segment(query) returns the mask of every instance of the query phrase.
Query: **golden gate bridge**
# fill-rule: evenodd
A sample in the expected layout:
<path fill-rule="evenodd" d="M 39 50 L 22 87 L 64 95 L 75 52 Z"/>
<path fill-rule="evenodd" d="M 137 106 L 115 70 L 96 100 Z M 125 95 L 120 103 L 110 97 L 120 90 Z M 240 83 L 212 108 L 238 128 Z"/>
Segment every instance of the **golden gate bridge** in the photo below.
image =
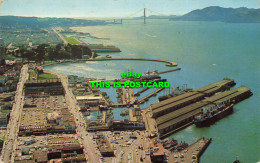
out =
<path fill-rule="evenodd" d="M 162 16 L 167 16 L 167 15 L 151 10 L 147 8 L 143 8 L 133 13 L 126 17 L 114 19 L 112 19 L 114 24 L 122 24 L 123 22 L 123 20 L 136 20 L 134 19 L 135 17 L 133 16 L 136 16 L 141 13 L 142 13 L 143 19 L 143 23 L 146 24 L 147 14 L 147 12 Z M 111 19 L 110 20 L 111 22 Z"/>

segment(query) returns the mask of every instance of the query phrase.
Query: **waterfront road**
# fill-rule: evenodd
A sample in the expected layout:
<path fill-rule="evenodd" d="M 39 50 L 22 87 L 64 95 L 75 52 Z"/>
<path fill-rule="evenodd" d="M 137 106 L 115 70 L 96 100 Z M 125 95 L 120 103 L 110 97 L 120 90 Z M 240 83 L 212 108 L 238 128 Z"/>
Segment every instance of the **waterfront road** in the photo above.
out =
<path fill-rule="evenodd" d="M 14 99 L 12 110 L 10 114 L 10 117 L 8 125 L 2 152 L 1 155 L 1 160 L 6 163 L 13 162 L 14 158 L 14 154 L 12 157 L 12 154 L 16 147 L 16 141 L 18 134 L 19 127 L 18 129 L 19 124 L 19 120 L 21 112 L 22 112 L 24 96 L 23 98 L 23 91 L 24 83 L 26 82 L 28 74 L 27 76 L 28 65 L 24 65 L 21 70 L 20 77 L 17 87 L 16 93 L 15 96 L 15 101 Z"/>
<path fill-rule="evenodd" d="M 90 134 L 86 131 L 86 124 L 84 118 L 82 114 L 79 110 L 80 110 L 78 106 L 75 98 L 73 94 L 69 89 L 69 85 L 68 81 L 67 76 L 64 75 L 51 72 L 52 73 L 56 75 L 60 78 L 65 91 L 65 96 L 68 107 L 70 110 L 70 111 L 74 116 L 77 127 L 77 133 L 81 139 L 81 141 L 85 149 L 85 153 L 88 160 L 88 162 L 95 163 L 101 162 L 99 161 L 100 153 L 96 148 L 96 146 L 90 138 Z"/>
<path fill-rule="evenodd" d="M 67 40 L 54 28 L 51 29 L 60 37 L 60 38 L 64 43 L 66 46 L 68 44 Z"/>

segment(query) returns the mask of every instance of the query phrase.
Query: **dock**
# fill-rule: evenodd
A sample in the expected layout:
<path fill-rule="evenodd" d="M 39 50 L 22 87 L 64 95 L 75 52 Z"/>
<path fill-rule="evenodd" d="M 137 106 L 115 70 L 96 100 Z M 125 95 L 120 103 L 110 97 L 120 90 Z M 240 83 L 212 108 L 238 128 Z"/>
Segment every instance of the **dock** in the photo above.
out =
<path fill-rule="evenodd" d="M 107 111 L 103 110 L 102 113 L 102 119 L 101 117 L 102 122 L 104 122 L 105 124 L 106 120 Z"/>
<path fill-rule="evenodd" d="M 134 94 L 134 96 L 140 96 L 140 94 L 148 90 L 150 87 L 147 87 L 143 89 Z"/>
<path fill-rule="evenodd" d="M 127 107 L 129 105 L 125 104 L 111 104 L 113 105 L 108 105 L 108 107 L 117 108 Z"/>
<path fill-rule="evenodd" d="M 160 74 L 176 71 L 181 70 L 181 68 L 175 68 L 177 69 L 173 69 L 159 72 L 157 73 Z"/>
<path fill-rule="evenodd" d="M 163 88 L 160 88 L 155 91 L 140 99 L 138 102 L 140 104 L 145 103 L 143 102 L 148 101 L 149 98 L 155 95 L 164 89 L 165 89 L 165 87 L 161 87 Z"/>
<path fill-rule="evenodd" d="M 129 109 L 129 121 L 137 121 L 136 117 L 134 117 L 133 112 L 133 110 L 129 108 L 128 111 Z"/>
<path fill-rule="evenodd" d="M 169 161 L 167 162 L 180 162 L 189 163 L 193 162 L 198 163 L 200 162 L 200 158 L 201 156 L 207 148 L 211 142 L 212 140 L 211 138 L 209 139 L 202 138 L 200 139 L 194 143 L 190 145 L 190 146 L 183 150 L 178 152 L 173 152 L 169 154 Z M 183 158 L 180 158 L 180 155 L 183 155 Z"/>
<path fill-rule="evenodd" d="M 232 90 L 231 90 L 217 94 L 214 95 L 198 102 L 191 104 L 169 113 L 156 118 L 157 127 L 158 131 L 160 134 L 160 138 L 164 138 L 169 136 L 174 133 L 179 131 L 179 130 L 192 124 L 194 117 L 200 113 L 202 107 L 206 107 L 213 104 L 226 103 L 224 102 L 230 101 L 234 104 L 239 102 L 251 96 L 252 94 L 251 90 L 248 87 L 242 86 Z"/>
<path fill-rule="evenodd" d="M 130 88 L 122 87 L 122 103 L 125 104 L 130 104 L 134 103 L 135 100 L 133 90 L 134 89 Z"/>
<path fill-rule="evenodd" d="M 232 80 L 228 79 L 224 79 L 224 80 L 219 81 L 191 92 L 185 93 L 181 95 L 173 97 L 155 104 L 151 105 L 151 106 L 153 113 L 153 117 L 156 118 L 162 116 L 171 112 L 179 109 L 193 103 L 197 102 L 218 92 L 224 91 L 235 85 L 235 82 Z"/>

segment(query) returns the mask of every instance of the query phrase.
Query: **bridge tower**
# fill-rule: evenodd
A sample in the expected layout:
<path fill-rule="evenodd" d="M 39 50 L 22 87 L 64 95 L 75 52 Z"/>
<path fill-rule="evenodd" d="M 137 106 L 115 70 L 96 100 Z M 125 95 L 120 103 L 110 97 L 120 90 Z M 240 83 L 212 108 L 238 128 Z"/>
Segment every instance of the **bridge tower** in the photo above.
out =
<path fill-rule="evenodd" d="M 144 7 L 144 24 L 146 24 L 146 9 Z"/>

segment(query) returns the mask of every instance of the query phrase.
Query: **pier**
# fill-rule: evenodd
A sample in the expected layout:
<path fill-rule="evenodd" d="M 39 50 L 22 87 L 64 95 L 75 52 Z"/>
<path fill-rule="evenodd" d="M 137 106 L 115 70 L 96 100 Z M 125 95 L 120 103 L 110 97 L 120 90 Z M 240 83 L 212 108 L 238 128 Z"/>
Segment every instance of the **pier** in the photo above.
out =
<path fill-rule="evenodd" d="M 160 88 L 146 96 L 140 99 L 140 100 L 137 102 L 141 104 L 148 100 L 149 98 L 155 95 L 164 89 L 165 89 L 165 87 L 161 87 L 163 88 Z"/>
<path fill-rule="evenodd" d="M 151 105 L 151 106 L 153 113 L 153 117 L 156 118 L 160 116 L 162 116 L 166 114 L 179 109 L 193 103 L 197 102 L 218 92 L 223 91 L 224 91 L 235 85 L 235 83 L 233 80 L 227 79 L 223 79 L 225 80 L 222 80 L 196 90 L 192 92 L 185 93 L 181 95 L 173 97 L 155 104 Z"/>
<path fill-rule="evenodd" d="M 134 94 L 134 96 L 140 96 L 140 94 L 148 90 L 150 87 L 147 87 L 143 89 Z"/>
<path fill-rule="evenodd" d="M 129 60 L 144 61 L 151 61 L 158 62 L 162 62 L 166 63 L 166 66 L 173 67 L 177 66 L 178 64 L 175 62 L 165 60 L 153 59 L 137 58 L 97 58 L 95 59 L 79 59 L 79 61 L 105 61 L 120 60 Z"/>
<path fill-rule="evenodd" d="M 193 118 L 201 112 L 201 108 L 204 107 L 214 104 L 224 103 L 228 101 L 230 101 L 234 104 L 251 96 L 252 94 L 251 90 L 247 87 L 243 86 L 235 89 L 220 93 L 210 97 L 204 99 L 204 100 L 186 106 L 159 117 L 156 120 L 158 132 L 160 133 L 160 138 L 164 138 L 171 135 L 172 134 L 179 131 L 179 130 L 192 124 Z"/>
<path fill-rule="evenodd" d="M 122 103 L 128 105 L 126 104 L 130 104 L 134 103 L 135 100 L 133 90 L 134 89 L 130 88 L 122 87 Z"/>
<path fill-rule="evenodd" d="M 118 108 L 127 107 L 129 105 L 125 104 L 114 104 L 110 105 L 107 106 L 114 108 Z"/>
<path fill-rule="evenodd" d="M 202 138 L 200 139 L 194 143 L 190 145 L 190 146 L 183 150 L 178 152 L 169 153 L 169 162 L 180 162 L 189 163 L 193 162 L 197 163 L 201 162 L 199 161 L 201 156 L 207 148 L 211 142 L 212 140 L 211 138 L 209 139 Z M 180 158 L 180 155 L 183 155 L 183 158 Z"/>
<path fill-rule="evenodd" d="M 101 119 L 104 124 L 106 122 L 106 118 L 107 112 L 108 111 L 104 110 L 102 112 L 102 118 Z"/>
<path fill-rule="evenodd" d="M 181 70 L 181 68 L 175 68 L 177 69 L 173 69 L 159 72 L 157 73 L 160 74 L 176 71 Z"/>

